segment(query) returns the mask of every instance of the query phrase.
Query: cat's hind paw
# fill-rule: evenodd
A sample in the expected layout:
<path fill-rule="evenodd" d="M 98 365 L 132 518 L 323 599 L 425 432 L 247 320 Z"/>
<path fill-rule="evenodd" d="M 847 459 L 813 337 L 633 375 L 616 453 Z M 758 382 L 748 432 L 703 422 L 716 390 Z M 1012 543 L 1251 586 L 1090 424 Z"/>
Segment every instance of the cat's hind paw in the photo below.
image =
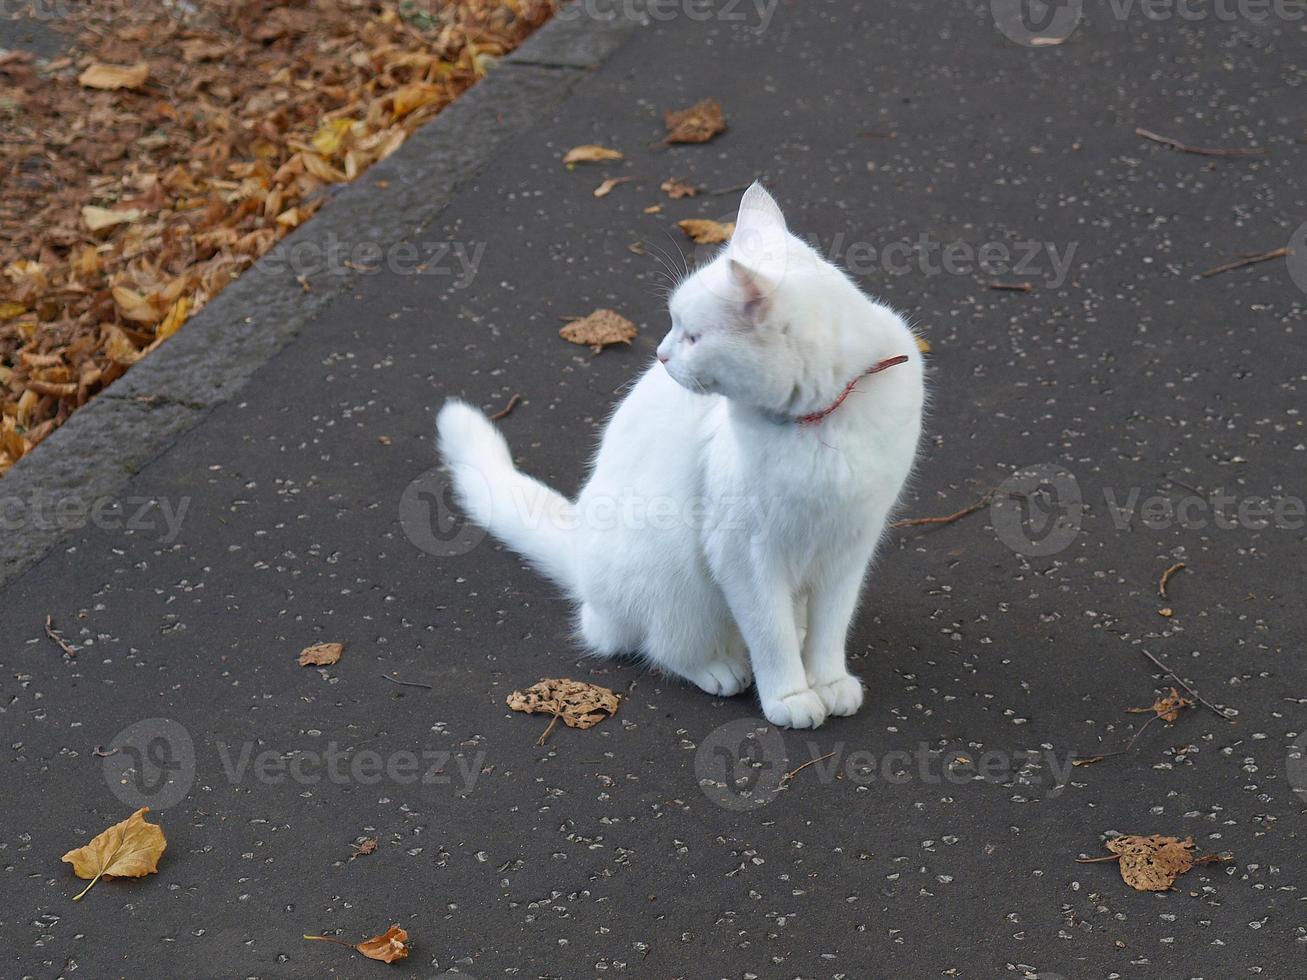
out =
<path fill-rule="evenodd" d="M 778 699 L 763 701 L 764 714 L 770 722 L 780 727 L 803 729 L 819 727 L 827 717 L 827 708 L 816 692 L 809 688 Z"/>
<path fill-rule="evenodd" d="M 864 695 L 863 684 L 856 678 L 848 673 L 830 682 L 816 685 L 813 689 L 830 715 L 843 717 L 855 714 L 861 707 Z"/>
<path fill-rule="evenodd" d="M 723 697 L 731 697 L 748 688 L 752 682 L 752 674 L 747 662 L 724 659 L 710 662 L 697 670 L 689 679 L 708 694 Z"/>

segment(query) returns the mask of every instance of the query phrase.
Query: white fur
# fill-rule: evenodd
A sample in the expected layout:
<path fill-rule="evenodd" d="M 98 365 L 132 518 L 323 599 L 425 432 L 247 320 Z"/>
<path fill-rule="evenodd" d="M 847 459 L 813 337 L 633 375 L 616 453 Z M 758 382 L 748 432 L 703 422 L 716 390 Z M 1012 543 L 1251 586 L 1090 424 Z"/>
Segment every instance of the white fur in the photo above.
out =
<path fill-rule="evenodd" d="M 672 328 L 659 346 L 659 357 L 616 410 L 602 438 L 591 478 L 574 504 L 516 470 L 501 435 L 483 415 L 458 400 L 446 403 L 437 419 L 440 452 L 452 470 L 456 491 L 470 515 L 560 583 L 580 607 L 580 635 L 600 655 L 638 654 L 716 695 L 735 695 L 755 680 L 765 715 L 776 725 L 816 728 L 829 715 L 852 715 L 863 702 L 862 684 L 846 670 L 845 641 L 868 565 L 916 455 L 924 400 L 923 369 L 914 336 L 900 316 L 865 297 L 850 280 L 787 230 L 776 202 L 756 183 L 744 194 L 733 239 L 714 260 L 678 285 L 670 300 Z M 849 382 L 882 359 L 903 354 L 909 361 L 861 380 L 840 407 L 817 424 L 801 425 L 796 419 L 831 405 Z"/>

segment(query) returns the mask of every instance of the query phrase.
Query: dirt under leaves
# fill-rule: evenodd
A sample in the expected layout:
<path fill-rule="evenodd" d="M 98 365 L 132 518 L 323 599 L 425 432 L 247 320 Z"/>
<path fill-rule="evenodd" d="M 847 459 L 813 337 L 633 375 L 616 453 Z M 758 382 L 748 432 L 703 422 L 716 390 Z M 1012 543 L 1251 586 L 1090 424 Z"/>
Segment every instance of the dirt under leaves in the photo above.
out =
<path fill-rule="evenodd" d="M 330 186 L 354 179 L 465 90 L 552 13 L 557 0 L 304 0 L 291 4 L 260 0 L 218 0 L 193 8 L 151 0 L 105 0 L 72 6 L 64 28 L 74 39 L 70 55 L 43 62 L 25 51 L 0 52 L 0 167 L 6 191 L 0 199 L 0 473 L 4 472 L 90 399 L 166 338 L 321 205 Z"/>

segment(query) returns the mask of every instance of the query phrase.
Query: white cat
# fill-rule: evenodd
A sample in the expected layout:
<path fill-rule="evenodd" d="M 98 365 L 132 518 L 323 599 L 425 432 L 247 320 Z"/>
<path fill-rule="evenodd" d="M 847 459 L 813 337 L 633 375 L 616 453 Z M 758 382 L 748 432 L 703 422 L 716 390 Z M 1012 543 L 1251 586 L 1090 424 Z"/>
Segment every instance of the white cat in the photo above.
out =
<path fill-rule="evenodd" d="M 658 347 L 658 358 L 618 407 L 603 435 L 592 475 L 575 503 L 515 469 L 506 441 L 483 415 L 457 399 L 446 402 L 437 419 L 439 448 L 465 511 L 566 589 L 579 606 L 580 637 L 600 655 L 636 654 L 718 696 L 735 695 L 755 680 L 765 716 L 779 726 L 816 727 L 829 715 L 851 715 L 862 705 L 863 685 L 846 670 L 845 642 L 868 565 L 914 460 L 921 430 L 924 395 L 923 366 L 914 335 L 899 315 L 867 298 L 845 275 L 788 231 L 776 201 L 756 182 L 743 196 L 732 241 L 709 263 L 681 282 L 670 298 L 671 329 Z"/>

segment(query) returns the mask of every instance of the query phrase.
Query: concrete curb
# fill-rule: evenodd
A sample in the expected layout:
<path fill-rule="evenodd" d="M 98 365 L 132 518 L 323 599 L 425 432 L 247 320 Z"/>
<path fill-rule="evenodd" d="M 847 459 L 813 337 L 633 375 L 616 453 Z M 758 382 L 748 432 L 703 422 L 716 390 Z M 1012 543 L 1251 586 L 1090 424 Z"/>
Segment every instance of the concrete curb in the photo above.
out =
<path fill-rule="evenodd" d="M 355 283 L 355 272 L 337 263 L 310 274 L 310 293 L 297 282 L 293 255 L 340 256 L 361 243 L 386 247 L 405 240 L 438 217 L 459 186 L 475 174 L 504 143 L 563 102 L 578 83 L 618 48 L 643 21 L 635 4 L 619 13 L 590 11 L 586 0 L 563 9 L 486 77 L 357 182 L 342 186 L 312 220 L 287 238 L 209 304 L 173 338 L 86 406 L 0 480 L 0 589 L 42 558 L 59 540 L 90 522 L 98 510 L 112 504 L 129 479 L 202 421 L 213 408 L 231 399 L 259 370 Z"/>

